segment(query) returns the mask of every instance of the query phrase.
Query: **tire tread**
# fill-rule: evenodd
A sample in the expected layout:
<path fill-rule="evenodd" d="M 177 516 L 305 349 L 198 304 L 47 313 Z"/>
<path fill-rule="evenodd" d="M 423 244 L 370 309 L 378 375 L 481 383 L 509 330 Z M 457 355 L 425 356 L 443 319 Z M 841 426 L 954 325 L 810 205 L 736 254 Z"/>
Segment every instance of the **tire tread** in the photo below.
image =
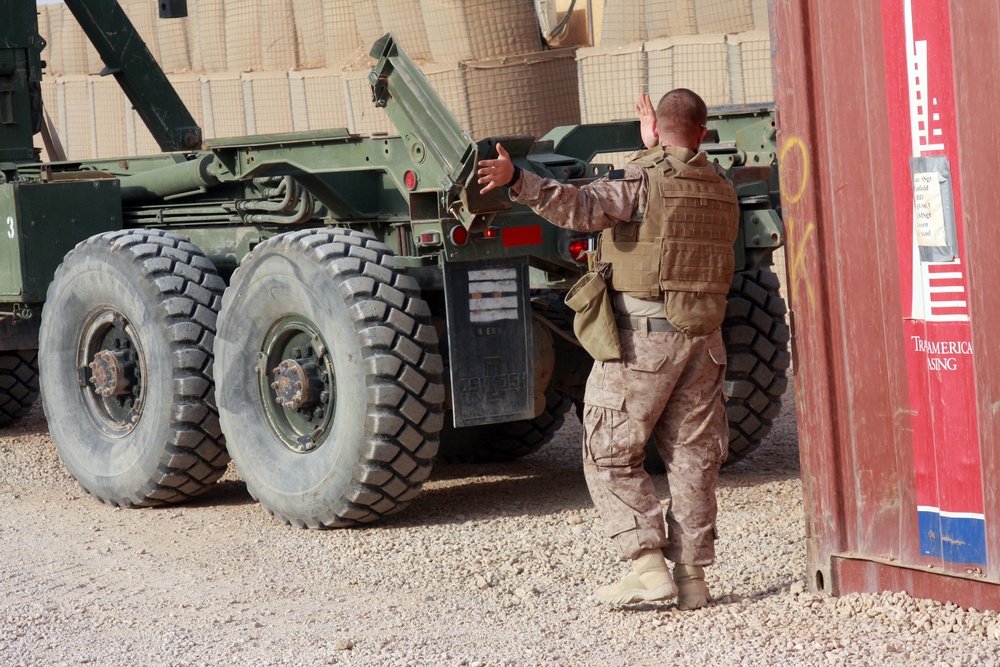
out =
<path fill-rule="evenodd" d="M 204 493 L 225 473 L 229 463 L 214 398 L 213 351 L 216 318 L 221 305 L 224 283 L 215 272 L 214 265 L 189 241 L 173 233 L 152 230 L 124 230 L 97 235 L 82 242 L 67 254 L 50 287 L 56 286 L 68 263 L 109 252 L 128 257 L 141 278 L 157 289 L 157 307 L 165 318 L 170 348 L 161 354 L 173 364 L 171 420 L 171 437 L 165 444 L 159 464 L 142 488 L 128 497 L 101 495 L 77 478 L 84 490 L 106 503 L 117 506 L 149 506 L 184 502 Z"/>
<path fill-rule="evenodd" d="M 38 356 L 37 350 L 0 351 L 0 428 L 12 425 L 26 415 L 36 401 L 39 395 Z"/>
<path fill-rule="evenodd" d="M 724 388 L 727 399 L 726 409 L 730 432 L 729 453 L 725 465 L 740 461 L 757 448 L 772 429 L 772 420 L 780 413 L 782 397 L 787 386 L 787 372 L 791 359 L 788 349 L 789 331 L 785 318 L 787 307 L 779 292 L 780 282 L 776 274 L 768 267 L 735 276 L 731 284 L 723 330 L 729 360 Z"/>
<path fill-rule="evenodd" d="M 397 271 L 391 248 L 366 233 L 346 228 L 330 228 L 281 234 L 260 245 L 255 251 L 276 245 L 294 255 L 304 255 L 319 265 L 337 289 L 337 293 L 344 301 L 361 346 L 366 370 L 367 414 L 365 420 L 368 437 L 347 489 L 324 513 L 304 520 L 264 507 L 272 516 L 290 525 L 306 525 L 313 528 L 337 528 L 367 525 L 399 511 L 416 496 L 429 474 L 438 443 L 444 397 L 443 362 L 437 350 L 438 337 L 430 321 L 430 310 L 413 278 Z M 237 284 L 241 269 L 237 269 L 232 282 Z M 251 495 L 258 497 L 248 482 Z"/>

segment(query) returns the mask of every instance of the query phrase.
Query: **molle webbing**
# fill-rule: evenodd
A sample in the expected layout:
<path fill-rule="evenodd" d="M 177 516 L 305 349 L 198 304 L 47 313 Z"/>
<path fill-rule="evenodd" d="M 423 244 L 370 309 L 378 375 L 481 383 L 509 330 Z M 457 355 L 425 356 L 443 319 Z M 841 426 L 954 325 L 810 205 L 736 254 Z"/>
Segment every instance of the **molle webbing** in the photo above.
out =
<path fill-rule="evenodd" d="M 604 231 L 600 241 L 600 260 L 612 264 L 611 284 L 615 290 L 640 298 L 655 298 L 665 291 L 679 291 L 727 294 L 734 266 L 732 246 L 737 230 L 736 220 L 738 201 L 732 186 L 713 164 L 709 163 L 700 155 L 687 164 L 671 156 L 661 153 L 637 159 L 634 163 L 644 168 L 649 178 L 649 193 L 646 211 L 641 223 L 629 222 Z"/>
<path fill-rule="evenodd" d="M 658 297 L 660 293 L 658 274 L 663 253 L 661 243 L 650 241 L 615 241 L 611 229 L 602 232 L 599 248 L 599 259 L 612 264 L 611 286 L 615 291 L 622 292 L 634 297 L 646 299 Z"/>

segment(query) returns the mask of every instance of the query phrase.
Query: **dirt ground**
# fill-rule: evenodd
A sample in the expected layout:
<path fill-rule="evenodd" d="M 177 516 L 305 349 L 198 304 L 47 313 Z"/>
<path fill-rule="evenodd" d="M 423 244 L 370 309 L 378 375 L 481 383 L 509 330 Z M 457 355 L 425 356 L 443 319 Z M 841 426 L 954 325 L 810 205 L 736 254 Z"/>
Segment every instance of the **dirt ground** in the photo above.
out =
<path fill-rule="evenodd" d="M 597 604 L 589 594 L 623 572 L 601 530 L 584 484 L 579 456 L 580 424 L 571 416 L 552 444 L 521 461 L 493 466 L 439 466 L 421 494 L 403 514 L 371 528 L 322 532 L 291 529 L 274 520 L 255 503 L 232 471 L 199 502 L 162 509 L 125 510 L 103 505 L 83 493 L 61 465 L 38 406 L 23 422 L 0 433 L 0 665 L 390 665 L 717 665 L 997 664 L 997 614 L 959 610 L 897 594 L 829 598 L 806 591 L 804 536 L 794 412 L 788 403 L 772 434 L 754 456 L 726 470 L 720 485 L 719 561 L 709 572 L 715 600 L 708 608 L 684 614 L 667 602 L 614 611 Z"/>

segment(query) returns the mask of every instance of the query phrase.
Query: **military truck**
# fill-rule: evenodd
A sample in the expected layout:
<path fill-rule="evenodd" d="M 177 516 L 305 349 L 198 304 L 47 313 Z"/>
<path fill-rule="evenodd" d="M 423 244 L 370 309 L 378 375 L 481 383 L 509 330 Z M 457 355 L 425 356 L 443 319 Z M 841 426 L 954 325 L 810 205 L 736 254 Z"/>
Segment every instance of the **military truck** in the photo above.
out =
<path fill-rule="evenodd" d="M 225 473 L 231 457 L 249 491 L 268 512 L 287 524 L 314 528 L 364 525 L 401 510 L 419 492 L 436 459 L 491 461 L 524 456 L 550 440 L 573 405 L 580 405 L 591 360 L 577 343 L 563 296 L 585 269 L 593 237 L 555 228 L 499 191 L 482 194 L 475 183 L 474 166 L 501 141 L 520 168 L 579 185 L 604 175 L 612 167 L 599 156 L 641 147 L 637 121 L 555 128 L 545 135 L 470 139 L 391 34 L 373 44 L 372 103 L 386 110 L 397 136 L 360 136 L 344 130 L 206 140 L 115 0 L 66 0 L 70 9 L 164 151 L 158 155 L 42 163 L 31 139 L 40 126 L 42 51 L 33 0 L 14 0 L 0 11 L 0 427 L 17 422 L 41 395 L 52 438 L 68 470 L 88 493 L 109 504 L 132 507 L 182 502 L 203 493 Z M 713 111 L 708 152 L 729 171 L 739 191 L 742 214 L 727 324 L 730 461 L 745 457 L 768 432 L 786 387 L 788 329 L 778 281 L 768 265 L 784 231 L 773 205 L 776 179 L 773 112 L 767 108 Z"/>

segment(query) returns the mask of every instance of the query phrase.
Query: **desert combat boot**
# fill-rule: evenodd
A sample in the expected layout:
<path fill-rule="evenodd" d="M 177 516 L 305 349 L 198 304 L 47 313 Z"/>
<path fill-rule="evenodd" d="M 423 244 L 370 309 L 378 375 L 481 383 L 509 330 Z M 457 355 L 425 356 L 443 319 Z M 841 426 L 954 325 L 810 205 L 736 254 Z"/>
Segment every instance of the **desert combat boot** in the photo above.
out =
<path fill-rule="evenodd" d="M 664 600 L 676 597 L 677 590 L 666 562 L 660 549 L 647 549 L 640 552 L 638 556 L 633 560 L 630 572 L 617 584 L 598 588 L 594 597 L 601 602 L 614 605 L 622 605 L 640 602 Z"/>
<path fill-rule="evenodd" d="M 674 580 L 678 589 L 678 609 L 684 611 L 698 609 L 706 606 L 711 598 L 709 589 L 705 581 L 704 569 L 699 566 L 676 564 L 673 571 Z"/>

